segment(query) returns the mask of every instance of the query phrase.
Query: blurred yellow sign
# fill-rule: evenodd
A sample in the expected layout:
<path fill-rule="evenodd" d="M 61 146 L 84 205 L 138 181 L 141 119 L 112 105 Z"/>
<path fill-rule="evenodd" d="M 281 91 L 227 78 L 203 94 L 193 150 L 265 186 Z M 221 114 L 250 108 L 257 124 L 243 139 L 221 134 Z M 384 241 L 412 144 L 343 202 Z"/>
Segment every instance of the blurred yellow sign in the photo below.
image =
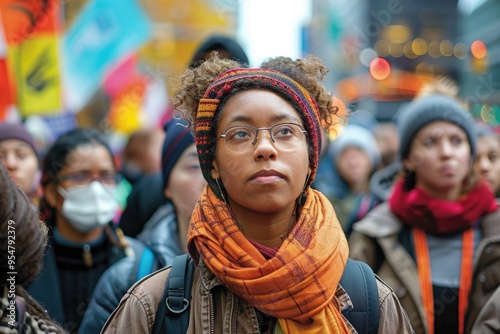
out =
<path fill-rule="evenodd" d="M 14 47 L 9 50 L 10 55 L 9 57 L 12 61 L 13 68 L 17 81 L 17 103 L 22 116 L 26 117 L 33 114 L 54 114 L 60 112 L 62 108 L 61 91 L 61 85 L 59 73 L 59 63 L 57 39 L 57 35 L 53 34 L 44 34 L 33 37 Z"/>

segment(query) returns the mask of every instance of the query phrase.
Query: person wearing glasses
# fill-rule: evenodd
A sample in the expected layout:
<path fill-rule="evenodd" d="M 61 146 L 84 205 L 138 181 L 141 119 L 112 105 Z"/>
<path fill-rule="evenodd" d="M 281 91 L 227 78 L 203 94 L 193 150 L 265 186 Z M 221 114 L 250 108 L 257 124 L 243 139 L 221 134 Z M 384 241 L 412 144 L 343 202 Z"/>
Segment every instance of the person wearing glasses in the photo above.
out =
<path fill-rule="evenodd" d="M 192 125 L 202 172 L 207 183 L 191 216 L 186 247 L 196 265 L 191 293 L 188 333 L 351 333 L 354 329 L 340 312 L 350 303 L 350 298 L 338 284 L 344 270 L 349 252 L 345 236 L 328 199 L 309 187 L 316 174 L 321 143 L 321 121 L 329 121 L 336 109 L 321 82 L 327 70 L 318 58 L 311 56 L 297 60 L 282 57 L 271 59 L 258 68 L 243 68 L 236 62 L 213 55 L 197 68 L 186 70 L 181 79 L 181 84 L 173 104 Z M 103 333 L 151 333 L 170 268 L 166 268 L 142 280 L 127 292 L 103 329 Z M 379 333 L 412 333 L 409 322 L 395 295 L 385 284 L 377 280 L 380 306 Z"/>
<path fill-rule="evenodd" d="M 30 288 L 29 293 L 46 309 L 48 313 L 72 333 L 77 331 L 95 285 L 103 272 L 113 263 L 126 256 L 132 256 L 134 249 L 138 249 L 140 244 L 135 240 L 123 237 L 122 233 L 111 224 L 118 208 L 115 193 L 118 180 L 117 171 L 110 148 L 98 132 L 91 129 L 75 129 L 59 137 L 47 153 L 43 163 L 41 182 L 44 194 L 41 201 L 41 215 L 49 227 L 49 239 L 42 271 Z"/>
<path fill-rule="evenodd" d="M 176 256 L 187 253 L 186 242 L 190 218 L 197 201 L 206 183 L 202 175 L 193 136 L 187 122 L 177 119 L 172 119 L 165 124 L 164 129 L 166 134 L 161 152 L 161 173 L 162 179 L 161 186 L 165 196 L 168 200 L 161 206 L 157 210 L 144 226 L 141 232 L 136 238 L 144 243 L 157 257 L 158 264 L 154 266 L 146 274 L 163 267 L 171 264 Z M 118 305 L 121 299 L 136 280 L 130 281 L 130 276 L 136 266 L 136 261 L 131 258 L 125 258 L 112 265 L 100 278 L 95 288 L 79 330 L 79 334 L 91 334 L 100 332 L 108 317 Z M 144 259 L 142 263 L 146 263 Z"/>

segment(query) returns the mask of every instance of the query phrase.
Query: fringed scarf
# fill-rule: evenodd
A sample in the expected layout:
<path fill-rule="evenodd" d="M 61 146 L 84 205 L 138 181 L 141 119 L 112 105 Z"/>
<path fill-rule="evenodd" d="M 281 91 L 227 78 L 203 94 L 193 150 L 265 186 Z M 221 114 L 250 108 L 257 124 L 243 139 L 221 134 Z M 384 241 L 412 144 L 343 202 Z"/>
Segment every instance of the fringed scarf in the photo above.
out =
<path fill-rule="evenodd" d="M 203 192 L 191 218 L 191 224 L 188 236 L 188 248 L 191 255 L 196 261 L 200 256 L 207 266 L 223 283 L 231 291 L 264 313 L 278 319 L 280 326 L 285 333 L 293 334 L 304 333 L 350 333 L 341 315 L 339 304 L 334 295 L 348 259 L 348 245 L 333 208 L 327 198 L 317 191 L 309 189 L 306 201 L 294 226 L 274 257 L 268 260 L 256 249 L 240 230 L 228 206 L 215 195 L 211 188 L 207 186 Z"/>

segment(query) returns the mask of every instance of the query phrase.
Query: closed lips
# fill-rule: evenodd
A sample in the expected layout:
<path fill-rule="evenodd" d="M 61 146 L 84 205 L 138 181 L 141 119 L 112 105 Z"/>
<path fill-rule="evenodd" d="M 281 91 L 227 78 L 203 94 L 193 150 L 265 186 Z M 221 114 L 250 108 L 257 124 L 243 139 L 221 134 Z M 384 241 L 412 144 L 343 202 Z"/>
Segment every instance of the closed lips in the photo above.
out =
<path fill-rule="evenodd" d="M 276 171 L 272 170 L 263 170 L 256 173 L 253 176 L 252 174 L 251 180 L 260 179 L 265 179 L 280 178 L 284 178 L 284 176 L 280 173 Z"/>

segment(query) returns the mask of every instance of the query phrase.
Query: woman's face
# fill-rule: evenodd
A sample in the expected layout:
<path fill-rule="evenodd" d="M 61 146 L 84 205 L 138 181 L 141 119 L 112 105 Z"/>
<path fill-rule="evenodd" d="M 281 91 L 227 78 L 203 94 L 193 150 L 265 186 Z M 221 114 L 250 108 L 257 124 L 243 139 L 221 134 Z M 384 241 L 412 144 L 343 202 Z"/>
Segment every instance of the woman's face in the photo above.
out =
<path fill-rule="evenodd" d="M 414 170 L 416 177 L 416 185 L 421 187 L 432 195 L 441 195 L 454 191 L 460 193 L 463 182 L 469 173 L 471 160 L 470 145 L 466 133 L 459 127 L 451 123 L 444 121 L 435 121 L 425 126 L 418 131 L 411 144 L 409 156 L 404 162 L 407 169 Z"/>
<path fill-rule="evenodd" d="M 362 182 L 366 182 L 369 180 L 372 169 L 372 165 L 369 157 L 367 153 L 361 149 L 354 146 L 343 149 L 337 160 L 337 169 L 340 175 L 345 181 L 349 186 Z"/>
<path fill-rule="evenodd" d="M 304 127 L 298 114 L 290 104 L 276 94 L 268 91 L 256 90 L 250 90 L 239 93 L 230 98 L 223 109 L 217 129 L 217 139 L 216 157 L 213 164 L 212 178 L 221 178 L 226 191 L 233 212 L 240 210 L 262 213 L 277 213 L 282 210 L 293 209 L 296 200 L 303 189 L 307 177 L 310 173 L 307 141 L 304 135 L 293 148 L 283 149 L 272 142 L 269 131 L 263 130 L 258 132 L 258 138 L 254 145 L 249 145 L 249 149 L 241 152 L 234 152 L 227 149 L 224 138 L 219 138 L 229 127 L 248 125 L 258 128 L 269 127 L 279 123 L 294 123 Z"/>
<path fill-rule="evenodd" d="M 15 139 L 9 139 L 0 141 L 0 163 L 3 163 L 9 172 L 11 179 L 22 189 L 27 193 L 31 193 L 37 185 L 37 177 L 39 169 L 37 156 L 30 145 L 23 141 Z"/>
<path fill-rule="evenodd" d="M 86 144 L 86 145 L 77 146 L 67 157 L 64 167 L 59 171 L 58 176 L 61 180 L 59 184 L 62 188 L 67 189 L 85 186 L 88 184 L 83 184 L 81 180 L 85 180 L 89 181 L 107 179 L 111 178 L 117 173 L 111 156 L 107 149 L 101 145 Z M 58 191 L 56 187 L 48 187 L 45 191 L 51 193 L 46 195 L 47 198 L 55 198 L 54 202 L 50 203 L 58 212 L 62 212 L 62 206 L 64 199 Z"/>
<path fill-rule="evenodd" d="M 500 142 L 499 138 L 492 136 L 480 136 L 477 141 L 477 154 L 474 166 L 475 172 L 483 178 L 490 186 L 495 193 L 500 193 Z"/>
<path fill-rule="evenodd" d="M 177 212 L 188 217 L 190 216 L 203 189 L 206 184 L 206 182 L 202 175 L 196 148 L 195 144 L 193 143 L 185 149 L 179 158 L 171 172 L 169 177 L 168 184 L 165 190 L 165 196 L 172 201 L 176 208 Z"/>

